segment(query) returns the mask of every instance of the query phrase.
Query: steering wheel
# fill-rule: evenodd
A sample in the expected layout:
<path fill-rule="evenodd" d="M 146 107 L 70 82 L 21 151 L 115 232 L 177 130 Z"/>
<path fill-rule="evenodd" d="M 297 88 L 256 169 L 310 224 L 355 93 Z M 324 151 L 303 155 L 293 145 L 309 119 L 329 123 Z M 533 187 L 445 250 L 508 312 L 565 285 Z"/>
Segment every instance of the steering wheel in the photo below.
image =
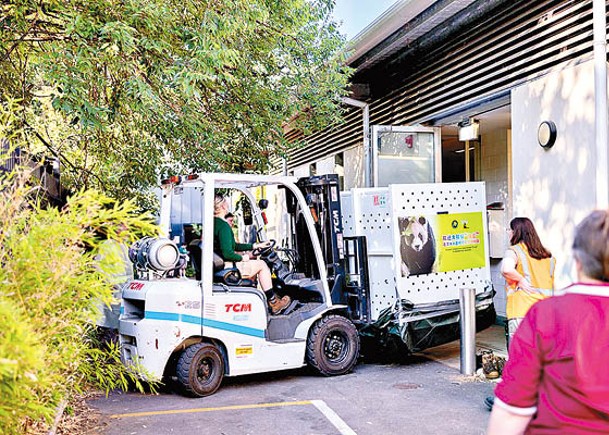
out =
<path fill-rule="evenodd" d="M 269 240 L 270 244 L 270 245 L 266 247 L 261 248 L 257 248 L 252 251 L 252 254 L 257 257 L 260 256 L 265 256 L 271 253 L 273 250 L 276 244 L 276 240 L 272 239 Z"/>

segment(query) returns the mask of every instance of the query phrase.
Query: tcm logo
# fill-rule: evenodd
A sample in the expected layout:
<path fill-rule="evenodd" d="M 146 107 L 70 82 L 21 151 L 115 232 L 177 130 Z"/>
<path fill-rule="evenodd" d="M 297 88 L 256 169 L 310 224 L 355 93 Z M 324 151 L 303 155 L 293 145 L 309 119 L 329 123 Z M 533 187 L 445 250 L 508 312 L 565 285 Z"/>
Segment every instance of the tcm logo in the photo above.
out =
<path fill-rule="evenodd" d="M 128 288 L 130 290 L 136 290 L 136 291 L 140 290 L 144 287 L 144 283 L 135 282 L 131 282 Z"/>
<path fill-rule="evenodd" d="M 225 304 L 226 312 L 250 312 L 252 311 L 251 307 L 251 303 L 246 304 L 242 304 L 237 303 L 237 304 Z"/>
<path fill-rule="evenodd" d="M 333 210 L 332 213 L 332 219 L 334 231 L 335 233 L 339 233 L 340 231 L 340 220 L 338 210 Z"/>

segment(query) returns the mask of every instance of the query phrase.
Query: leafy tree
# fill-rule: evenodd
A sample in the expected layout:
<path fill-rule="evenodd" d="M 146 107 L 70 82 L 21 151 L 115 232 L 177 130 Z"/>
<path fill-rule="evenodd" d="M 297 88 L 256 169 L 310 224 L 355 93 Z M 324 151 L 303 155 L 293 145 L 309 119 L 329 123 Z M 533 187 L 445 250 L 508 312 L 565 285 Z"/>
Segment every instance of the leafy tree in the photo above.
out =
<path fill-rule="evenodd" d="M 50 151 L 61 158 L 63 182 L 78 188 L 94 187 L 118 197 L 130 197 L 157 182 L 159 175 L 192 170 L 256 171 L 265 169 L 272 158 L 283 155 L 289 147 L 282 132 L 286 120 L 307 133 L 337 120 L 349 72 L 344 66 L 344 40 L 329 17 L 335 0 L 34 0 L 12 0 L 0 5 L 0 102 L 19 100 L 21 125 L 26 127 L 27 144 L 33 152 Z"/>
<path fill-rule="evenodd" d="M 0 145 L 13 144 L 34 153 L 52 153 L 62 160 L 62 182 L 77 191 L 65 210 L 44 209 L 32 200 L 32 190 L 18 177 L 0 179 L 0 417 L 0 433 L 20 432 L 24 418 L 51 417 L 58 402 L 91 383 L 106 389 L 125 384 L 128 375 L 118 362 L 116 348 L 103 353 L 87 339 L 97 300 L 109 301 L 113 290 L 98 272 L 112 267 L 93 268 L 93 259 L 99 243 L 95 230 L 122 222 L 136 232 L 150 233 L 155 230 L 147 220 L 137 216 L 133 202 L 114 204 L 107 196 L 88 189 L 94 188 L 120 199 L 135 197 L 167 173 L 194 170 L 252 171 L 265 169 L 269 159 L 288 150 L 281 126 L 288 120 L 306 132 L 335 121 L 349 71 L 343 67 L 343 40 L 327 17 L 333 5 L 333 0 L 208 0 L 200 1 L 134 0 L 10 0 L 0 3 Z M 116 259 L 105 258 L 109 265 Z"/>
<path fill-rule="evenodd" d="M 153 235 L 159 231 L 151 216 L 141 215 L 132 201 L 118 202 L 92 190 L 79 192 L 73 195 L 63 210 L 41 207 L 43 194 L 35 184 L 37 178 L 31 176 L 32 166 L 16 168 L 12 173 L 0 172 L 0 305 L 0 434 L 24 433 L 30 424 L 40 425 L 52 419 L 61 403 L 69 403 L 74 396 L 92 386 L 106 391 L 116 388 L 126 388 L 129 378 L 139 385 L 132 372 L 121 364 L 118 347 L 114 344 L 100 345 L 94 327 L 102 303 L 110 304 L 113 296 L 113 282 L 108 278 L 119 272 L 122 264 L 114 251 L 105 249 L 104 256 L 98 255 L 106 245 L 101 238 L 124 241 L 122 232 L 127 227 L 132 241 L 138 235 Z M 0 108 L 0 137 L 21 148 L 29 137 L 19 128 L 23 106 L 7 100 Z M 5 155 L 0 152 L 0 161 L 5 161 Z"/>

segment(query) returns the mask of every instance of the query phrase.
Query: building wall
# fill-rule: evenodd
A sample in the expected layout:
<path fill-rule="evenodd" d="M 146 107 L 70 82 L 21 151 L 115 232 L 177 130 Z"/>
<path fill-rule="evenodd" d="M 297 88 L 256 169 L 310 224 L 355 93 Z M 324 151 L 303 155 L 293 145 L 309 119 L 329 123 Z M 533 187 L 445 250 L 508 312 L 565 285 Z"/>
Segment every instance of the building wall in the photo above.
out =
<path fill-rule="evenodd" d="M 364 187 L 364 155 L 363 144 L 359 144 L 361 145 L 344 151 L 344 163 L 345 161 L 344 174 L 345 190 L 357 187 Z"/>
<path fill-rule="evenodd" d="M 369 104 L 369 125 L 442 125 L 445 121 L 464 109 L 488 105 L 490 100 L 501 100 L 509 95 L 512 89 L 544 75 L 553 68 L 592 57 L 592 2 L 567 0 L 478 0 L 463 12 L 449 18 L 442 14 L 428 18 L 434 29 L 419 37 L 403 37 L 399 44 L 392 38 L 372 49 L 351 66 L 356 68 L 351 80 L 356 87 L 369 90 L 353 97 Z M 352 148 L 362 141 L 362 110 L 349 106 L 345 109 L 344 122 L 305 137 L 300 130 L 290 130 L 285 134 L 289 141 L 306 140 L 307 146 L 290 151 L 287 164 L 289 169 Z M 417 28 L 421 22 L 417 21 L 404 24 L 404 32 L 412 27 Z M 375 56 L 385 52 L 387 56 Z"/>
<path fill-rule="evenodd" d="M 299 177 L 305 177 L 310 175 L 310 169 L 308 163 L 307 165 L 303 165 L 295 168 L 294 167 L 292 175 Z"/>
<path fill-rule="evenodd" d="M 505 281 L 500 272 L 500 259 L 508 245 L 506 228 L 509 198 L 508 179 L 509 163 L 507 156 L 510 131 L 504 128 L 485 130 L 483 122 L 481 133 L 481 179 L 485 181 L 487 203 L 499 202 L 503 203 L 503 210 L 488 212 L 495 214 L 489 223 L 489 229 L 496 233 L 491 235 L 490 242 L 491 253 L 495 253 L 490 261 L 491 269 L 491 277 L 496 293 L 494 300 L 495 308 L 499 316 L 506 317 L 506 301 L 504 289 Z M 497 228 L 492 228 L 494 223 Z"/>
<path fill-rule="evenodd" d="M 334 156 L 333 156 L 320 160 L 319 159 L 316 163 L 317 175 L 330 174 L 335 173 L 335 160 Z"/>
<path fill-rule="evenodd" d="M 543 243 L 557 257 L 556 287 L 562 287 L 576 279 L 570 249 L 575 225 L 595 207 L 595 184 L 594 87 L 593 62 L 587 62 L 546 76 L 512 90 L 512 132 L 513 216 L 527 216 L 533 221 Z M 537 128 L 543 120 L 553 120 L 557 127 L 557 141 L 551 149 L 546 150 L 539 146 L 537 140 Z"/>
<path fill-rule="evenodd" d="M 486 194 L 488 203 L 498 201 L 506 204 L 508 197 L 508 160 L 506 160 L 508 140 L 508 129 L 495 129 L 487 132 L 481 130 L 481 179 L 485 181 L 486 185 Z"/>

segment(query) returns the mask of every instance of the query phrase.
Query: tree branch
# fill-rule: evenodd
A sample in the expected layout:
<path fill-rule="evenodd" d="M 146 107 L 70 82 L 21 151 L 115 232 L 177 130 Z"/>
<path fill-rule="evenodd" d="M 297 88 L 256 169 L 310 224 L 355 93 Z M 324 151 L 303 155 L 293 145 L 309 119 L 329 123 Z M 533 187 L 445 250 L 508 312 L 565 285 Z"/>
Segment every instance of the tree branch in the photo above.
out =
<path fill-rule="evenodd" d="M 38 17 L 38 9 L 35 14 L 32 22 L 30 26 L 23 34 L 7 51 L 2 57 L 0 60 L 0 62 L 5 61 L 16 48 L 25 38 L 36 24 Z"/>
<path fill-rule="evenodd" d="M 68 159 L 60 152 L 55 150 L 55 148 L 39 133 L 31 126 L 25 121 L 25 124 L 51 153 L 62 162 L 68 164 L 74 172 L 85 172 L 94 177 L 99 183 L 103 189 L 106 189 L 106 186 L 102 179 L 96 174 L 93 172 L 84 168 L 78 166 L 73 163 Z"/>

